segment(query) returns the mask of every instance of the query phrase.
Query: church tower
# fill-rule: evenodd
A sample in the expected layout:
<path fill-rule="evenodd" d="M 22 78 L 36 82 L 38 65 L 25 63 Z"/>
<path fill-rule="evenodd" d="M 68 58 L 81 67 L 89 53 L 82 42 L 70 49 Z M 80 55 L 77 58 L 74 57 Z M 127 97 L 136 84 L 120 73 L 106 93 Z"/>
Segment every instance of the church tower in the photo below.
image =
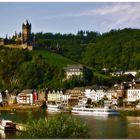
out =
<path fill-rule="evenodd" d="M 22 41 L 23 43 L 27 43 L 27 45 L 30 41 L 31 37 L 31 22 L 30 25 L 27 19 L 25 25 L 23 22 L 22 27 Z"/>

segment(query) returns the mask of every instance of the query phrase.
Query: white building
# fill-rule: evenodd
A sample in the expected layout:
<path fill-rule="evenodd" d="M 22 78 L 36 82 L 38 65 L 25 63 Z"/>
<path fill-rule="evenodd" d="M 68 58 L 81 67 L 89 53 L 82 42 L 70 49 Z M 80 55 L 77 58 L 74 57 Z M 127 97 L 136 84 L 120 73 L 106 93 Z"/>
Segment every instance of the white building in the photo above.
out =
<path fill-rule="evenodd" d="M 106 93 L 105 93 L 103 89 L 96 90 L 96 91 L 93 89 L 92 89 L 88 88 L 90 89 L 85 89 L 85 95 L 87 98 L 91 98 L 93 102 L 94 101 L 98 101 L 102 99 Z"/>
<path fill-rule="evenodd" d="M 96 93 L 97 92 L 93 89 L 88 88 L 87 90 L 86 88 L 84 93 L 87 98 L 91 98 L 94 102 L 95 101 Z"/>
<path fill-rule="evenodd" d="M 129 75 L 130 74 L 134 76 L 135 77 L 137 73 L 136 71 L 128 71 L 123 73 L 126 75 Z"/>
<path fill-rule="evenodd" d="M 109 73 L 113 76 L 119 76 L 123 75 L 123 71 L 119 71 L 111 73 Z"/>
<path fill-rule="evenodd" d="M 17 97 L 17 103 L 20 104 L 33 104 L 33 96 L 30 92 L 30 94 L 19 93 Z"/>
<path fill-rule="evenodd" d="M 98 101 L 102 99 L 106 94 L 106 92 L 102 89 L 98 89 L 100 90 L 96 90 L 95 102 L 96 101 Z"/>
<path fill-rule="evenodd" d="M 70 98 L 70 95 L 69 94 L 65 94 L 60 90 L 61 91 L 57 90 L 58 91 L 53 90 L 52 93 L 50 90 L 48 93 L 48 101 L 53 102 L 62 102 L 67 103 L 69 98 Z"/>
<path fill-rule="evenodd" d="M 93 102 L 94 101 L 98 101 L 104 98 L 105 97 L 107 97 L 108 100 L 112 100 L 113 95 L 115 97 L 117 97 L 117 92 L 113 91 L 115 90 L 110 90 L 106 91 L 102 89 L 99 89 L 95 91 L 96 90 L 92 89 L 88 88 L 90 89 L 85 89 L 85 95 L 87 98 L 91 98 Z"/>
<path fill-rule="evenodd" d="M 17 99 L 17 104 L 33 104 L 33 97 L 32 90 L 23 90 L 22 92 L 18 94 Z"/>
<path fill-rule="evenodd" d="M 53 91 L 49 91 L 48 94 L 48 101 L 61 101 L 62 100 L 62 96 L 61 98 L 62 94 L 62 92 L 61 94 L 59 90 L 55 91 L 54 89 Z"/>
<path fill-rule="evenodd" d="M 66 79 L 68 79 L 73 76 L 76 76 L 80 78 L 83 78 L 84 69 L 83 65 L 69 65 L 63 69 L 65 69 L 66 77 Z"/>
<path fill-rule="evenodd" d="M 128 89 L 127 91 L 127 95 L 126 99 L 128 102 L 132 102 L 140 99 L 140 89 Z"/>

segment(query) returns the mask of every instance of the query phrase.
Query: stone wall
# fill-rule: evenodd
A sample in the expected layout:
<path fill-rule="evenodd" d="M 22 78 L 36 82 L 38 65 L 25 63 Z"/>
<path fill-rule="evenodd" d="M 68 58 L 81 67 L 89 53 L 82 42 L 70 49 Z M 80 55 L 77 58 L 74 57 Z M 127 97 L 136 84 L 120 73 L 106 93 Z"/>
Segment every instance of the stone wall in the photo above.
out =
<path fill-rule="evenodd" d="M 24 49 L 33 50 L 33 46 L 29 45 L 31 46 L 29 46 L 25 44 L 18 45 L 14 44 L 9 44 L 11 45 L 4 45 L 5 47 L 12 48 Z"/>

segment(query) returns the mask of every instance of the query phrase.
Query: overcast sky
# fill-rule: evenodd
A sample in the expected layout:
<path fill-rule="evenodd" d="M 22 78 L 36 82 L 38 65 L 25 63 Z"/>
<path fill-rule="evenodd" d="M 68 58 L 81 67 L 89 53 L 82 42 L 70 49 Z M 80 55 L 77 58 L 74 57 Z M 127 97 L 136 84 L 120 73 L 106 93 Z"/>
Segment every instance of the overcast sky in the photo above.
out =
<path fill-rule="evenodd" d="M 22 23 L 26 21 L 27 18 L 32 25 L 32 32 L 36 33 L 37 32 L 47 32 L 58 33 L 56 32 L 65 33 L 77 33 L 78 30 L 83 30 L 96 31 L 101 33 L 110 31 L 111 29 L 134 28 L 140 28 L 140 2 L 135 3 L 131 2 L 132 3 L 126 2 L 98 2 L 100 3 L 94 2 L 77 2 L 79 3 L 72 2 L 68 2 L 64 3 L 60 2 L 56 3 L 56 2 L 51 3 L 49 2 L 45 2 L 41 3 L 37 2 L 26 3 L 16 2 L 11 2 L 3 3 L 5 2 L 0 2 L 0 37 L 5 37 L 6 33 L 9 36 L 13 35 L 15 31 L 20 33 Z"/>

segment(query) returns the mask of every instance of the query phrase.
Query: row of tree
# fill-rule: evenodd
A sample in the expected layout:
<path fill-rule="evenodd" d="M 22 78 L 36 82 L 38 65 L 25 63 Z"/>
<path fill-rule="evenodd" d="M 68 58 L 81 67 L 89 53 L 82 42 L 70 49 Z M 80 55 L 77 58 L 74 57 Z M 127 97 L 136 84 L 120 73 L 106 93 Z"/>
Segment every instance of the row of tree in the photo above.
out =
<path fill-rule="evenodd" d="M 26 88 L 43 88 L 47 87 L 52 88 L 71 88 L 77 86 L 90 85 L 95 84 L 112 86 L 115 83 L 120 83 L 123 81 L 131 81 L 134 77 L 127 76 L 117 77 L 112 76 L 108 73 L 115 71 L 122 70 L 140 70 L 140 29 L 124 29 L 122 30 L 113 30 L 107 33 L 100 34 L 96 32 L 83 31 L 79 31 L 76 35 L 72 34 L 66 34 L 38 33 L 35 34 L 37 47 L 38 49 L 43 48 L 44 50 L 49 47 L 58 47 L 58 43 L 62 51 L 60 54 L 79 63 L 84 64 L 88 69 L 85 74 L 85 79 L 82 81 L 80 81 L 74 77 L 70 80 L 63 80 L 65 76 L 64 73 L 63 68 L 59 68 L 55 66 L 48 63 L 48 60 L 43 58 L 41 54 L 28 52 L 27 50 L 11 49 L 0 47 L 0 88 L 6 89 L 17 88 L 21 89 Z M 108 71 L 104 72 L 101 70 L 105 67 Z"/>
<path fill-rule="evenodd" d="M 30 52 L 26 50 L 14 49 L 5 48 L 1 47 L 0 50 L 0 88 L 3 89 L 16 89 L 33 88 L 35 89 L 43 86 L 44 88 L 46 85 L 46 83 L 50 82 L 50 86 L 53 85 L 53 80 L 55 79 L 56 81 L 61 78 L 61 70 L 54 66 L 49 65 L 45 59 L 43 59 L 41 55 L 31 55 L 31 53 Z"/>
<path fill-rule="evenodd" d="M 92 67 L 99 69 L 106 67 L 112 70 L 130 70 L 139 69 L 140 67 L 140 30 L 138 29 L 125 29 L 121 30 L 112 30 L 109 32 L 103 34 L 97 33 L 99 32 L 87 31 L 78 31 L 78 33 L 74 35 L 75 34 L 64 34 L 56 33 L 58 34 L 46 33 L 39 33 L 35 34 L 36 38 L 36 42 L 40 45 L 37 46 L 49 47 L 47 46 L 56 47 L 57 42 L 59 44 L 63 51 L 62 55 L 79 62 Z"/>
<path fill-rule="evenodd" d="M 33 53 L 27 50 L 15 49 L 10 48 L 0 47 L 0 88 L 1 90 L 6 89 L 10 90 L 17 89 L 37 89 L 50 88 L 54 89 L 67 88 L 71 88 L 77 86 L 82 86 L 85 82 L 78 79 L 74 76 L 69 80 L 64 80 L 65 76 L 64 68 L 60 68 L 54 65 L 50 64 L 47 59 L 43 58 L 43 57 L 40 53 L 36 52 Z"/>

